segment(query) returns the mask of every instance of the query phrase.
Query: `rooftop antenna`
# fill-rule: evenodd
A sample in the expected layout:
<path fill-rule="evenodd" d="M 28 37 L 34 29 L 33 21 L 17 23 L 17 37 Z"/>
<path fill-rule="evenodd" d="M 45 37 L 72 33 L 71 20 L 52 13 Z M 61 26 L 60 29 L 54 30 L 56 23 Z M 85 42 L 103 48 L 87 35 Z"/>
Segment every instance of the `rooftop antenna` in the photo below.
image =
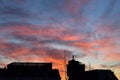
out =
<path fill-rule="evenodd" d="M 91 63 L 89 61 L 89 70 L 91 70 Z"/>
<path fill-rule="evenodd" d="M 66 55 L 67 51 L 64 51 L 64 63 L 65 75 L 65 80 L 67 80 L 67 73 L 66 62 Z"/>

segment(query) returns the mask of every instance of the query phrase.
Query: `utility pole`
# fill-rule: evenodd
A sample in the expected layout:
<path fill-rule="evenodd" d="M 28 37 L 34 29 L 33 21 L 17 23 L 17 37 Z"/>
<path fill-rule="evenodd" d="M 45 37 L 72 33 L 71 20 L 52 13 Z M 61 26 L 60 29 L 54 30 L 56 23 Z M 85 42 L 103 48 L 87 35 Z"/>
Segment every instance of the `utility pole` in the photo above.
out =
<path fill-rule="evenodd" d="M 91 70 L 91 63 L 89 61 L 89 70 Z"/>
<path fill-rule="evenodd" d="M 64 51 L 64 63 L 65 75 L 65 80 L 67 80 L 67 74 L 66 63 L 66 55 L 67 51 Z"/>

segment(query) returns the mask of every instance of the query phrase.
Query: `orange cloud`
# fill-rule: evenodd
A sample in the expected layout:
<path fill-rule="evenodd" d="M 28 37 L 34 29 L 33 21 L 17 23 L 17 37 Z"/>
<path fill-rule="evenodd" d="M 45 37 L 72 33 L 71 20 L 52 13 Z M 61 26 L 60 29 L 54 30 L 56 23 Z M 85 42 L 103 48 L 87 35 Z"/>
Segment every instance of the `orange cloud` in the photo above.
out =
<path fill-rule="evenodd" d="M 104 59 L 106 60 L 119 61 L 120 61 L 120 53 L 107 53 L 103 55 L 105 56 Z"/>

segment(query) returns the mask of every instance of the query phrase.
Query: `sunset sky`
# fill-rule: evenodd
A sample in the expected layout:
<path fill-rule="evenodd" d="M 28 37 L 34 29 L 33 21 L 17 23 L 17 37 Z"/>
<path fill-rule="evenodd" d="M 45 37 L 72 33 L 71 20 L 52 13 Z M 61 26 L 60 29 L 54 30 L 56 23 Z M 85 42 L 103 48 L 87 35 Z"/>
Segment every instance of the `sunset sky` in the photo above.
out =
<path fill-rule="evenodd" d="M 120 80 L 120 0 L 0 0 L 0 65 L 2 66 L 14 61 L 35 62 L 52 62 L 54 67 L 54 68 L 58 68 L 63 78 L 64 66 L 64 53 L 66 56 L 66 60 L 70 60 L 72 55 L 75 55 L 75 59 L 81 62 L 86 64 L 86 69 L 88 69 L 88 65 L 90 64 L 92 69 L 100 68 L 103 69 L 112 69 L 119 79 Z"/>

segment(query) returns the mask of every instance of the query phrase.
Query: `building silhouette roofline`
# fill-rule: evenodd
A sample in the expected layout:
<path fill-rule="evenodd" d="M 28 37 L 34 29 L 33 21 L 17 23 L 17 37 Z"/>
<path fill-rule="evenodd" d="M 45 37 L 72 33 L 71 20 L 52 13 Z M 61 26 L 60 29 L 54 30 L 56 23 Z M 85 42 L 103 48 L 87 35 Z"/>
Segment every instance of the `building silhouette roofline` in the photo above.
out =
<path fill-rule="evenodd" d="M 80 62 L 75 60 L 73 55 L 72 60 L 69 60 L 67 66 L 67 72 L 68 80 L 118 80 L 118 79 L 114 74 L 114 72 L 109 69 L 96 69 L 85 71 L 85 64 L 84 64 Z"/>
<path fill-rule="evenodd" d="M 1 67 L 0 72 L 0 80 L 27 80 L 25 79 L 32 80 L 59 80 L 61 79 L 58 69 L 52 69 L 52 63 L 40 63 L 36 62 L 38 63 L 34 62 L 36 63 L 32 62 L 13 62 L 9 64 L 8 63 L 7 67 L 2 69 Z"/>

